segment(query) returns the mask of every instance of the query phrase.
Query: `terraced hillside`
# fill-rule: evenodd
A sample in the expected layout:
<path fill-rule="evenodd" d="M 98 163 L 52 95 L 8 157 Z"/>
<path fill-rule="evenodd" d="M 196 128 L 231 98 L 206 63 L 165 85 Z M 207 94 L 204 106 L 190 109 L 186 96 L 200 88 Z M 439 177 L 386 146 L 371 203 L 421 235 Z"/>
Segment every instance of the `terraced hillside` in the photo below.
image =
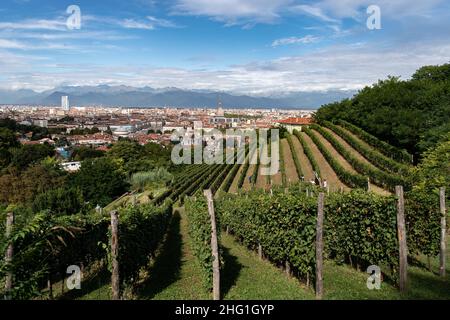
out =
<path fill-rule="evenodd" d="M 317 184 L 325 181 L 330 191 L 348 191 L 354 188 L 369 189 L 377 194 L 390 195 L 395 185 L 407 185 L 405 178 L 411 167 L 407 163 L 398 161 L 387 156 L 388 152 L 380 150 L 367 142 L 357 134 L 359 129 L 348 130 L 347 126 L 325 122 L 321 125 L 314 124 L 300 132 L 296 131 L 280 141 L 280 169 L 277 174 L 270 176 L 261 175 L 261 169 L 268 166 L 260 164 L 249 164 L 250 156 L 257 157 L 257 152 L 251 155 L 247 155 L 245 163 L 225 166 L 209 169 L 201 166 L 202 170 L 190 169 L 197 177 L 202 179 L 206 176 L 217 174 L 221 175 L 208 182 L 214 189 L 232 193 L 236 193 L 241 190 L 246 191 L 253 189 L 269 189 L 271 185 L 287 185 L 302 180 Z M 384 148 L 390 150 L 395 147 L 386 147 L 382 141 L 377 143 Z M 190 183 L 196 179 L 191 176 Z M 180 183 L 174 187 L 181 187 Z M 192 191 L 188 190 L 188 194 Z"/>

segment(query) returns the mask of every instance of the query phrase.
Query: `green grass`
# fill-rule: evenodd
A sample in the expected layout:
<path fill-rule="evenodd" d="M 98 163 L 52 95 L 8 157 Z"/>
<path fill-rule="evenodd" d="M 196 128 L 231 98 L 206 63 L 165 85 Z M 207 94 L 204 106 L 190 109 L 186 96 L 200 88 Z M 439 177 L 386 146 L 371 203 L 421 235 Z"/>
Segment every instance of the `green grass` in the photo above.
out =
<path fill-rule="evenodd" d="M 419 257 L 417 263 L 410 263 L 408 267 L 408 285 L 406 293 L 400 293 L 397 287 L 388 281 L 382 282 L 380 290 L 371 290 L 367 289 L 366 282 L 369 274 L 357 270 L 346 265 L 339 265 L 332 261 L 325 261 L 324 268 L 324 299 L 355 299 L 359 300 L 364 299 L 377 299 L 396 300 L 400 299 L 404 300 L 413 299 L 435 300 L 440 299 L 450 300 L 450 250 L 447 250 L 446 259 L 446 270 L 447 274 L 445 278 L 441 278 L 438 273 L 439 267 L 439 257 L 430 258 L 431 264 L 431 273 L 428 269 L 428 263 L 426 257 L 423 256 Z M 447 248 L 450 243 L 449 238 Z"/>
<path fill-rule="evenodd" d="M 236 242 L 231 235 L 222 234 L 221 242 L 224 247 L 224 268 L 221 274 L 222 292 L 224 300 L 250 300 L 254 299 L 261 300 L 267 299 L 282 300 L 291 300 L 314 299 L 314 291 L 303 285 L 296 279 L 288 276 L 269 262 L 259 260 L 256 253 L 250 251 Z"/>
<path fill-rule="evenodd" d="M 182 210 L 178 210 L 181 214 L 175 214 L 166 239 L 155 261 L 147 271 L 148 277 L 138 290 L 138 299 L 173 300 L 207 300 L 211 298 L 210 294 L 205 290 L 202 284 L 201 269 L 193 255 L 188 236 L 188 228 L 186 218 Z"/>

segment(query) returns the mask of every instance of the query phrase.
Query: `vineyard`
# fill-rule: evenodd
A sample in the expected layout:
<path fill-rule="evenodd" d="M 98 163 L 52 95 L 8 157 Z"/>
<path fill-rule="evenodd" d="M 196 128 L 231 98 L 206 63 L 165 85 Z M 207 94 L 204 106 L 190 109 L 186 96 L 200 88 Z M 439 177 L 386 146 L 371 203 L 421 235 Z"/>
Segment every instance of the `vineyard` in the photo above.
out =
<path fill-rule="evenodd" d="M 167 289 L 148 289 L 155 280 L 159 264 L 169 263 L 179 265 L 178 273 L 191 277 L 199 299 L 209 298 L 214 286 L 213 267 L 214 258 L 211 252 L 211 214 L 202 190 L 210 189 L 214 197 L 220 270 L 231 284 L 220 292 L 224 298 L 272 298 L 262 293 L 278 286 L 287 288 L 286 296 L 313 298 L 313 284 L 317 279 L 317 218 L 319 193 L 324 194 L 323 248 L 320 252 L 326 257 L 325 274 L 332 274 L 337 265 L 346 267 L 351 276 L 363 283 L 361 273 L 370 265 L 379 265 L 389 282 L 389 297 L 421 297 L 413 290 L 411 296 L 398 295 L 399 271 L 402 267 L 398 258 L 401 252 L 398 234 L 398 201 L 397 186 L 403 186 L 405 193 L 404 218 L 409 260 L 414 261 L 413 273 L 432 277 L 432 273 L 420 266 L 426 256 L 429 270 L 440 252 L 442 210 L 439 206 L 439 197 L 412 189 L 410 155 L 381 141 L 343 120 L 335 123 L 325 121 L 285 134 L 279 146 L 279 172 L 270 176 L 261 175 L 261 169 L 270 165 L 260 163 L 261 150 L 245 148 L 245 155 L 233 153 L 223 164 L 201 164 L 185 165 L 167 186 L 156 191 L 143 190 L 126 194 L 103 208 L 76 216 L 53 216 L 44 211 L 29 220 L 21 207 L 8 207 L 0 217 L 0 247 L 3 252 L 15 252 L 11 257 L 1 260 L 0 277 L 5 280 L 5 296 L 12 299 L 57 299 L 74 298 L 63 291 L 56 295 L 54 287 L 66 280 L 66 267 L 80 264 L 93 279 L 103 279 L 96 289 L 104 293 L 96 298 L 108 299 L 180 297 L 178 291 L 191 284 L 182 277 L 162 286 Z M 229 253 L 234 251 L 237 259 L 248 265 L 240 279 L 229 268 L 240 269 Z M 248 295 L 247 283 L 259 283 L 253 295 Z M 258 280 L 259 274 L 267 274 L 272 280 L 265 283 Z M 89 299 L 89 291 L 80 291 L 76 298 Z M 6 224 L 8 214 L 16 218 L 12 227 Z M 363 297 L 384 298 L 376 293 L 362 293 Z M 325 285 L 345 291 L 342 285 L 331 283 Z M 164 253 L 172 246 L 179 256 Z M 448 286 L 448 281 L 440 280 L 439 288 Z M 188 261 L 189 269 L 184 269 L 181 260 Z M 243 164 L 235 163 L 238 158 L 246 159 Z M 333 294 L 325 291 L 325 297 L 333 298 Z"/>

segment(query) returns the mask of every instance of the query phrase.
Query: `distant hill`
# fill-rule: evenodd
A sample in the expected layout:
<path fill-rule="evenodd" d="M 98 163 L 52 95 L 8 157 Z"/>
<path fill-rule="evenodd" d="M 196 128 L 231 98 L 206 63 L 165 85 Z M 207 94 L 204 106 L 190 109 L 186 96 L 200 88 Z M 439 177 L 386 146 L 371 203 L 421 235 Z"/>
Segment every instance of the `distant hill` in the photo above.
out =
<path fill-rule="evenodd" d="M 126 86 L 115 86 L 101 85 L 99 86 L 67 86 L 58 88 L 40 93 L 29 90 L 0 90 L 0 104 L 38 104 L 59 106 L 61 102 L 61 96 L 65 95 L 69 96 L 70 104 L 80 106 L 94 105 L 105 106 L 120 106 L 139 107 L 160 106 L 183 107 L 216 107 L 219 95 L 224 106 L 230 108 L 260 107 L 265 108 L 294 108 L 315 109 L 324 104 L 336 101 L 353 96 L 356 92 L 352 91 L 301 92 L 291 92 L 268 97 L 260 96 L 236 95 L 229 93 L 216 92 L 203 90 L 185 90 L 174 88 L 155 89 L 150 87 L 137 88 Z"/>

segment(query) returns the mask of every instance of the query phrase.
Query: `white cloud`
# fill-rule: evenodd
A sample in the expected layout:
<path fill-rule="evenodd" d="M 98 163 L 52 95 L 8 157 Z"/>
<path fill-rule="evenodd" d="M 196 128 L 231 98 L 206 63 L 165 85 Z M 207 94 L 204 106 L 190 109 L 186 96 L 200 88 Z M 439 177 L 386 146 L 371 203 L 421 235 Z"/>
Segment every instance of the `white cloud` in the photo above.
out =
<path fill-rule="evenodd" d="M 338 23 L 340 21 L 336 19 L 334 19 L 325 14 L 321 8 L 319 7 L 312 6 L 308 5 L 297 5 L 292 7 L 289 9 L 293 12 L 300 13 L 305 13 L 312 16 L 320 19 L 321 20 L 328 22 Z"/>
<path fill-rule="evenodd" d="M 303 37 L 291 37 L 274 40 L 271 47 L 283 46 L 281 45 L 301 44 L 307 44 L 316 42 L 320 39 L 318 37 L 311 35 L 307 35 Z"/>
<path fill-rule="evenodd" d="M 230 25 L 240 23 L 247 24 L 250 22 L 259 22 L 270 23 L 275 21 L 280 17 L 280 13 L 289 5 L 293 3 L 293 0 L 217 0 L 213 1 L 209 0 L 177 0 L 177 2 L 173 9 L 174 14 L 201 16 L 207 16 L 219 21 L 225 22 Z"/>
<path fill-rule="evenodd" d="M 440 64 L 448 62 L 448 55 L 450 44 L 424 43 L 423 44 L 393 49 L 380 49 L 366 45 L 351 45 L 331 47 L 299 56 L 293 56 L 262 62 L 257 62 L 232 66 L 220 70 L 202 69 L 165 68 L 152 66 L 122 65 L 106 67 L 86 64 L 73 66 L 67 65 L 47 66 L 43 72 L 34 64 L 40 71 L 31 73 L 28 67 L 23 67 L 19 73 L 16 66 L 13 72 L 4 72 L 5 80 L 0 81 L 0 87 L 24 87 L 44 90 L 50 89 L 63 83 L 74 85 L 123 84 L 134 86 L 175 87 L 186 89 L 198 89 L 221 90 L 242 94 L 266 95 L 273 93 L 295 91 L 356 90 L 391 75 L 407 78 L 419 67 L 430 64 Z"/>
<path fill-rule="evenodd" d="M 132 29 L 139 29 L 150 30 L 154 30 L 154 25 L 150 23 L 146 22 L 142 22 L 136 21 L 132 19 L 124 19 L 126 20 L 118 21 L 118 23 L 119 25 L 125 28 Z"/>
<path fill-rule="evenodd" d="M 55 30 L 53 31 L 60 30 L 67 30 L 66 21 L 62 20 L 48 20 L 43 19 L 39 20 L 27 20 L 16 22 L 0 22 L 0 30 L 4 29 L 15 30 Z"/>
<path fill-rule="evenodd" d="M 74 46 L 70 46 L 65 44 L 53 43 L 45 43 L 37 45 L 35 44 L 26 43 L 18 41 L 5 39 L 0 39 L 0 48 L 5 49 L 31 50 L 62 50 L 73 49 L 77 48 Z"/>

